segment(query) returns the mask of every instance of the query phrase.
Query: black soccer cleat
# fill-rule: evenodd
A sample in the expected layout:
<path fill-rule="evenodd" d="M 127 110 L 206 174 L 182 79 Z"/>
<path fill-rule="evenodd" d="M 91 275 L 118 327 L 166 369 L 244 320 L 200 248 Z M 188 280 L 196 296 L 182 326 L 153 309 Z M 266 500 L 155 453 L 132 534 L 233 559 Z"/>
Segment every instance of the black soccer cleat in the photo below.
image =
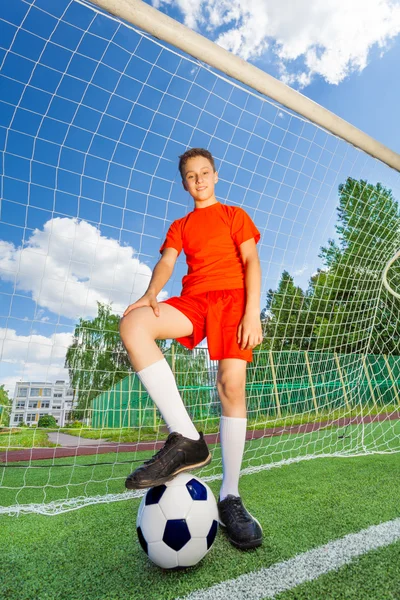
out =
<path fill-rule="evenodd" d="M 218 500 L 219 520 L 222 527 L 226 528 L 226 532 L 229 540 L 233 545 L 241 549 L 250 549 L 258 547 L 262 544 L 262 529 L 260 523 L 246 510 L 240 497 L 232 495 L 228 495 L 223 501 Z"/>
<path fill-rule="evenodd" d="M 181 472 L 194 470 L 203 467 L 211 462 L 211 455 L 202 433 L 200 432 L 200 438 L 196 440 L 189 439 L 176 432 L 172 432 L 168 437 L 163 447 L 150 459 L 128 476 L 125 482 L 126 489 L 140 489 L 157 486 L 165 483 Z"/>

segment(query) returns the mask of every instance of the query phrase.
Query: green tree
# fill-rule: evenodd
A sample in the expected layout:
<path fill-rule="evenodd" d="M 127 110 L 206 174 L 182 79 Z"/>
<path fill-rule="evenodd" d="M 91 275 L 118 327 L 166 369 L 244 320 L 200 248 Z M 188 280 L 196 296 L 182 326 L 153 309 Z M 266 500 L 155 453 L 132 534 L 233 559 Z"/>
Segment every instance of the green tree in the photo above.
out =
<path fill-rule="evenodd" d="M 66 361 L 65 365 L 69 370 L 70 382 L 77 398 L 77 404 L 72 416 L 82 420 L 86 415 L 86 411 L 90 406 L 92 399 L 102 392 L 111 388 L 121 379 L 128 375 L 131 369 L 128 357 L 119 335 L 119 316 L 112 313 L 110 305 L 98 303 L 98 315 L 92 320 L 80 319 L 75 329 L 73 341 L 66 354 Z"/>
<path fill-rule="evenodd" d="M 387 321 L 387 294 L 381 292 L 381 280 L 385 265 L 398 247 L 399 242 L 400 222 L 399 207 L 391 192 L 379 183 L 372 185 L 363 180 L 348 178 L 345 184 L 339 185 L 338 223 L 336 227 L 339 241 L 329 240 L 327 245 L 321 249 L 320 256 L 324 262 L 325 268 L 310 284 L 309 294 L 310 300 L 310 314 L 314 316 L 314 334 L 316 348 L 346 353 L 364 351 L 369 343 L 369 352 L 376 351 L 383 352 L 393 345 L 394 340 L 398 341 L 400 332 L 392 316 L 390 334 L 386 335 L 384 331 Z M 380 323 L 379 348 L 375 347 L 378 332 L 376 328 Z"/>
<path fill-rule="evenodd" d="M 400 244 L 400 215 L 398 205 L 391 191 L 379 183 L 373 185 L 365 181 L 349 178 L 339 188 L 338 222 L 336 226 L 337 240 L 331 240 L 319 251 L 325 267 L 311 277 L 306 293 L 294 285 L 293 279 L 287 271 L 283 272 L 277 291 L 269 290 L 265 309 L 262 314 L 265 318 L 263 348 L 275 350 L 322 349 L 342 353 L 361 352 L 388 353 L 399 352 L 400 335 L 399 302 L 381 286 L 383 269 Z M 400 268 L 395 264 L 389 272 L 394 289 L 400 290 Z"/>
<path fill-rule="evenodd" d="M 48 428 L 52 428 L 57 427 L 57 422 L 54 416 L 49 414 L 45 414 L 47 415 L 42 415 L 39 419 L 38 423 L 38 427 Z"/>
<path fill-rule="evenodd" d="M 266 306 L 262 314 L 265 318 L 263 329 L 264 341 L 263 339 L 262 349 L 273 350 L 294 350 L 309 349 L 311 342 L 312 328 L 308 322 L 307 317 L 307 309 L 308 299 L 301 288 L 295 285 L 293 278 L 287 271 L 284 271 L 279 282 L 276 292 L 270 289 L 267 294 Z"/>
<path fill-rule="evenodd" d="M 0 387 L 0 426 L 6 426 L 6 427 L 10 425 L 10 416 L 11 412 L 12 400 L 9 396 L 7 391 L 4 388 L 4 383 Z"/>

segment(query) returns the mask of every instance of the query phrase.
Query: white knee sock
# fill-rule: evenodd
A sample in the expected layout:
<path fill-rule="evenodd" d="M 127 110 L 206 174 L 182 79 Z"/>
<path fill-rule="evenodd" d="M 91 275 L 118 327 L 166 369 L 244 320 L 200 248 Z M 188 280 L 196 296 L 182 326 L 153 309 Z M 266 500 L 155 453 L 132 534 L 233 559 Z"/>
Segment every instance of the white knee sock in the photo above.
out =
<path fill-rule="evenodd" d="M 246 436 L 247 422 L 247 418 L 238 418 L 221 416 L 220 425 L 220 434 L 222 455 L 223 467 L 223 480 L 220 492 L 220 500 L 222 500 L 229 494 L 239 496 L 238 486 L 241 466 L 244 450 Z"/>
<path fill-rule="evenodd" d="M 199 435 L 188 414 L 179 393 L 173 373 L 166 360 L 163 359 L 137 372 L 137 375 L 141 381 L 159 410 L 168 428 L 169 432 L 177 432 L 188 438 L 195 440 L 199 439 Z"/>

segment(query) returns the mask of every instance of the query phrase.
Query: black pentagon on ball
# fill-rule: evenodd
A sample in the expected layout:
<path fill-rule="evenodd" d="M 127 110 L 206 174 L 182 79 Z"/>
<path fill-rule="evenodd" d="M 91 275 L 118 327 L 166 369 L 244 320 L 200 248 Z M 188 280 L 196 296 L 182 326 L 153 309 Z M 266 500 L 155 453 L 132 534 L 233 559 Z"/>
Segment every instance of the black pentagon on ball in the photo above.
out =
<path fill-rule="evenodd" d="M 217 533 L 218 527 L 218 522 L 214 519 L 207 537 L 207 549 L 210 549 L 215 539 Z"/>
<path fill-rule="evenodd" d="M 168 520 L 164 532 L 163 539 L 164 543 L 174 550 L 177 551 L 181 550 L 185 545 L 191 538 L 191 536 L 185 519 L 178 519 L 174 520 Z"/>
<path fill-rule="evenodd" d="M 186 484 L 187 489 L 193 500 L 203 501 L 207 500 L 207 488 L 198 480 L 193 478 L 188 482 Z"/>
<path fill-rule="evenodd" d="M 137 527 L 137 533 L 139 541 L 140 544 L 145 553 L 148 554 L 148 545 L 144 537 L 140 527 Z"/>
<path fill-rule="evenodd" d="M 145 504 L 146 506 L 156 504 L 158 503 L 166 490 L 167 489 L 165 485 L 161 485 L 152 488 L 148 490 L 147 495 L 146 493 Z"/>

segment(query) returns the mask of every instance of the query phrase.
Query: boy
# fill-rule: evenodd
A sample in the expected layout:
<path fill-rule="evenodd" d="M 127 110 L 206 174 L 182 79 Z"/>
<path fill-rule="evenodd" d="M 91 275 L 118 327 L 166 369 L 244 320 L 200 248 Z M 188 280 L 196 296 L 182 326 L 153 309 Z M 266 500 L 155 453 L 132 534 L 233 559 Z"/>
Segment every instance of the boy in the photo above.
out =
<path fill-rule="evenodd" d="M 184 188 L 194 199 L 194 211 L 172 223 L 160 251 L 162 255 L 153 272 L 149 286 L 144 296 L 126 309 L 120 325 L 120 334 L 134 369 L 164 418 L 170 433 L 164 446 L 156 455 L 128 476 L 125 484 L 128 489 L 146 488 L 162 484 L 180 472 L 199 468 L 209 463 L 211 456 L 202 433 L 197 432 L 184 406 L 171 370 L 155 342 L 156 339 L 174 339 L 191 349 L 207 336 L 210 358 L 219 361 L 217 387 L 222 405 L 220 432 L 223 466 L 223 480 L 218 503 L 220 522 L 225 527 L 230 541 L 241 549 L 253 548 L 262 544 L 262 530 L 257 520 L 252 517 L 244 507 L 238 491 L 239 477 L 246 435 L 246 404 L 245 397 L 246 363 L 252 361 L 252 349 L 262 341 L 259 304 L 260 298 L 261 270 L 256 247 L 260 235 L 254 224 L 244 210 L 238 207 L 223 205 L 216 200 L 214 189 L 218 176 L 212 155 L 206 150 L 194 147 L 180 157 L 179 167 Z M 177 257 L 183 248 L 186 255 L 189 273 L 183 278 L 183 289 L 180 297 L 174 297 L 158 303 L 156 297 L 171 276 Z"/>

